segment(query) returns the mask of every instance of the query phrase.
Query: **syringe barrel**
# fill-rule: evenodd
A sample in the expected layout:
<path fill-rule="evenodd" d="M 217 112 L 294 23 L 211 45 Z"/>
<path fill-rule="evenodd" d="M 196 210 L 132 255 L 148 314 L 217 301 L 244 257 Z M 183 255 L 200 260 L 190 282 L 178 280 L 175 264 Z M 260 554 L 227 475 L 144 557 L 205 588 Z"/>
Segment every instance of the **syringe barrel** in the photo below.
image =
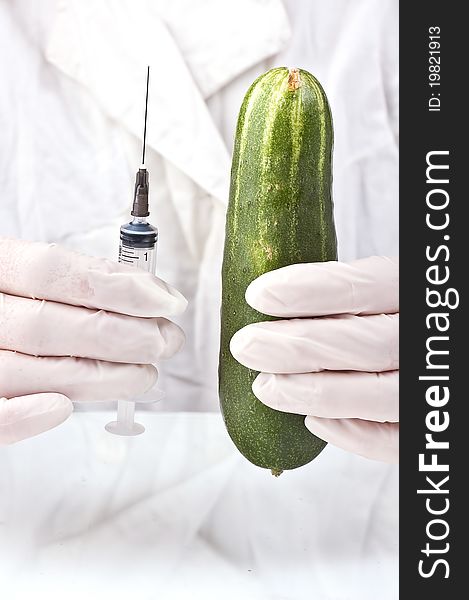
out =
<path fill-rule="evenodd" d="M 151 224 L 147 223 L 145 219 L 134 219 L 134 221 L 122 225 L 120 229 L 119 262 L 132 266 L 141 268 L 154 274 L 156 271 L 156 256 L 158 236 L 158 229 Z"/>
<path fill-rule="evenodd" d="M 147 222 L 145 217 L 135 217 L 132 222 L 122 225 L 120 229 L 119 262 L 143 269 L 155 274 L 156 268 L 156 256 L 158 236 L 158 229 Z M 105 429 L 114 434 L 131 436 L 143 433 L 144 427 L 140 424 L 134 422 L 135 410 L 135 402 L 128 400 L 119 400 L 117 410 L 117 420 L 107 424 Z"/>

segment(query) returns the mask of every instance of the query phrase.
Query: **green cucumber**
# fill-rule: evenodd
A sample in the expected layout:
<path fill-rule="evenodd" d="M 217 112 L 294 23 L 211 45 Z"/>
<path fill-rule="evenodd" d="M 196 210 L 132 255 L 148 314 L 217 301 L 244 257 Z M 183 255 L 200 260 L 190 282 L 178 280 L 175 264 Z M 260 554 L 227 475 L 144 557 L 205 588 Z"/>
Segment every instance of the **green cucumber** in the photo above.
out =
<path fill-rule="evenodd" d="M 331 113 L 325 93 L 318 81 L 307 70 L 275 68 L 260 76 L 252 85 L 243 100 L 238 120 L 233 157 L 222 275 L 221 342 L 219 369 L 219 390 L 221 409 L 228 432 L 238 449 L 249 461 L 278 475 L 284 470 L 297 468 L 309 462 L 319 454 L 326 444 L 306 429 L 303 416 L 276 411 L 262 404 L 252 392 L 252 384 L 258 373 L 243 366 L 232 357 L 229 347 L 230 340 L 236 331 L 248 324 L 273 319 L 252 309 L 245 301 L 245 289 L 256 278 L 265 272 L 295 263 L 337 260 L 337 249 L 331 190 L 333 133 Z"/>

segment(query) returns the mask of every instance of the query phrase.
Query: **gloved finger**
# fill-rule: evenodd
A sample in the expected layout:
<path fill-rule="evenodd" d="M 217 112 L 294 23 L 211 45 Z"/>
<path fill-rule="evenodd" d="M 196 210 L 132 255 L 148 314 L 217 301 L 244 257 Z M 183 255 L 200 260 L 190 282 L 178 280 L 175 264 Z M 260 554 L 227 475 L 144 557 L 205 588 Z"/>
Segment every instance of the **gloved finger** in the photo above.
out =
<path fill-rule="evenodd" d="M 268 406 L 279 411 L 307 415 L 312 415 L 324 418 L 355 418 L 381 422 L 399 422 L 398 386 L 399 371 L 391 371 L 374 373 L 351 371 L 324 371 L 319 373 L 281 374 L 260 373 L 253 383 L 252 388 L 254 393 L 259 400 Z"/>
<path fill-rule="evenodd" d="M 73 406 L 69 398 L 59 393 L 38 393 L 10 398 L 0 398 L 0 445 L 11 444 L 44 432 L 60 424 L 68 418 L 73 410 Z"/>
<path fill-rule="evenodd" d="M 399 425 L 395 423 L 379 423 L 357 419 L 326 419 L 318 417 L 306 416 L 305 424 L 309 431 L 320 438 L 336 446 L 353 453 L 364 457 L 389 463 L 399 463 Z"/>
<path fill-rule="evenodd" d="M 187 302 L 180 292 L 149 272 L 102 258 L 83 255 L 53 244 L 49 244 L 10 239 L 0 239 L 0 291 L 13 295 L 48 300 L 135 316 L 150 317 L 177 315 L 185 310 Z"/>
<path fill-rule="evenodd" d="M 383 315 L 358 316 L 346 315 L 326 318 L 306 319 L 295 319 L 256 323 L 246 326 L 235 333 L 230 344 L 231 353 L 241 364 L 253 370 L 271 373 L 303 373 L 327 370 L 349 370 L 375 372 L 399 369 L 398 350 L 399 314 Z"/>
<path fill-rule="evenodd" d="M 399 259 L 380 256 L 373 256 L 348 263 L 332 262 L 295 264 L 265 273 L 252 282 L 246 290 L 246 300 L 253 308 L 262 313 L 284 318 L 320 316 L 339 314 L 369 314 L 392 313 L 399 311 Z"/>
<path fill-rule="evenodd" d="M 35 357 L 19 353 L 0 350 L 0 396 L 11 397 L 52 391 L 64 394 L 73 402 L 87 401 L 127 400 L 143 394 L 153 386 L 157 379 L 157 371 L 153 365 L 120 364 L 102 361 L 67 357 L 58 358 L 46 357 Z"/>
<path fill-rule="evenodd" d="M 114 362 L 137 363 L 150 363 L 172 356 L 182 347 L 185 338 L 181 329 L 175 324 L 164 318 L 139 318 L 98 310 L 100 311 L 53 302 L 29 299 L 0 293 L 0 348 L 40 356 L 71 356 L 97 359 Z"/>

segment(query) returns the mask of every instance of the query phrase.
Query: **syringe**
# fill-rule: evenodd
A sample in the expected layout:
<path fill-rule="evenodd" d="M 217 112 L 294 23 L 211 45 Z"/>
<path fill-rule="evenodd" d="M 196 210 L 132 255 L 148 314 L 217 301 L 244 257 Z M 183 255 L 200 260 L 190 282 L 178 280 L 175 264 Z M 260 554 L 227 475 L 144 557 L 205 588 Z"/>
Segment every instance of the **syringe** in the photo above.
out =
<path fill-rule="evenodd" d="M 148 203 L 149 181 L 149 175 L 144 163 L 145 159 L 146 133 L 148 98 L 149 72 L 150 67 L 147 67 L 147 78 L 144 126 L 142 164 L 137 171 L 135 185 L 132 212 L 133 220 L 121 226 L 120 231 L 120 240 L 118 262 L 141 268 L 154 274 L 156 270 L 156 253 L 158 237 L 158 229 L 146 221 L 149 214 Z M 137 435 L 145 430 L 144 426 L 134 422 L 135 402 L 131 400 L 119 400 L 117 410 L 117 420 L 109 423 L 105 426 L 106 430 L 114 434 L 130 436 Z"/>

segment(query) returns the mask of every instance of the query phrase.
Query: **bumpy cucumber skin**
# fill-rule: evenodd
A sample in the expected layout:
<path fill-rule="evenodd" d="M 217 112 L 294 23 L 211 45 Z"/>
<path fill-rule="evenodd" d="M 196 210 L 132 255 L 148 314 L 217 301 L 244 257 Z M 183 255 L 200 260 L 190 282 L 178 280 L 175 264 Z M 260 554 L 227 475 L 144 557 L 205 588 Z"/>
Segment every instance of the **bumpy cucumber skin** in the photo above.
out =
<path fill-rule="evenodd" d="M 231 356 L 229 343 L 234 333 L 247 324 L 274 319 L 252 309 L 245 301 L 245 291 L 250 282 L 265 272 L 295 263 L 337 260 L 337 248 L 331 191 L 333 133 L 331 113 L 327 99 L 319 82 L 308 71 L 300 70 L 300 88 L 291 91 L 288 86 L 289 69 L 274 68 L 258 78 L 247 92 L 239 114 L 232 165 L 230 195 L 226 224 L 226 235 L 222 275 L 221 343 L 219 369 L 219 390 L 221 409 L 229 435 L 241 453 L 254 464 L 271 470 L 275 474 L 302 466 L 316 457 L 327 444 L 306 430 L 303 416 L 280 412 L 263 405 L 252 392 L 252 384 L 258 373 L 243 366 Z"/>

